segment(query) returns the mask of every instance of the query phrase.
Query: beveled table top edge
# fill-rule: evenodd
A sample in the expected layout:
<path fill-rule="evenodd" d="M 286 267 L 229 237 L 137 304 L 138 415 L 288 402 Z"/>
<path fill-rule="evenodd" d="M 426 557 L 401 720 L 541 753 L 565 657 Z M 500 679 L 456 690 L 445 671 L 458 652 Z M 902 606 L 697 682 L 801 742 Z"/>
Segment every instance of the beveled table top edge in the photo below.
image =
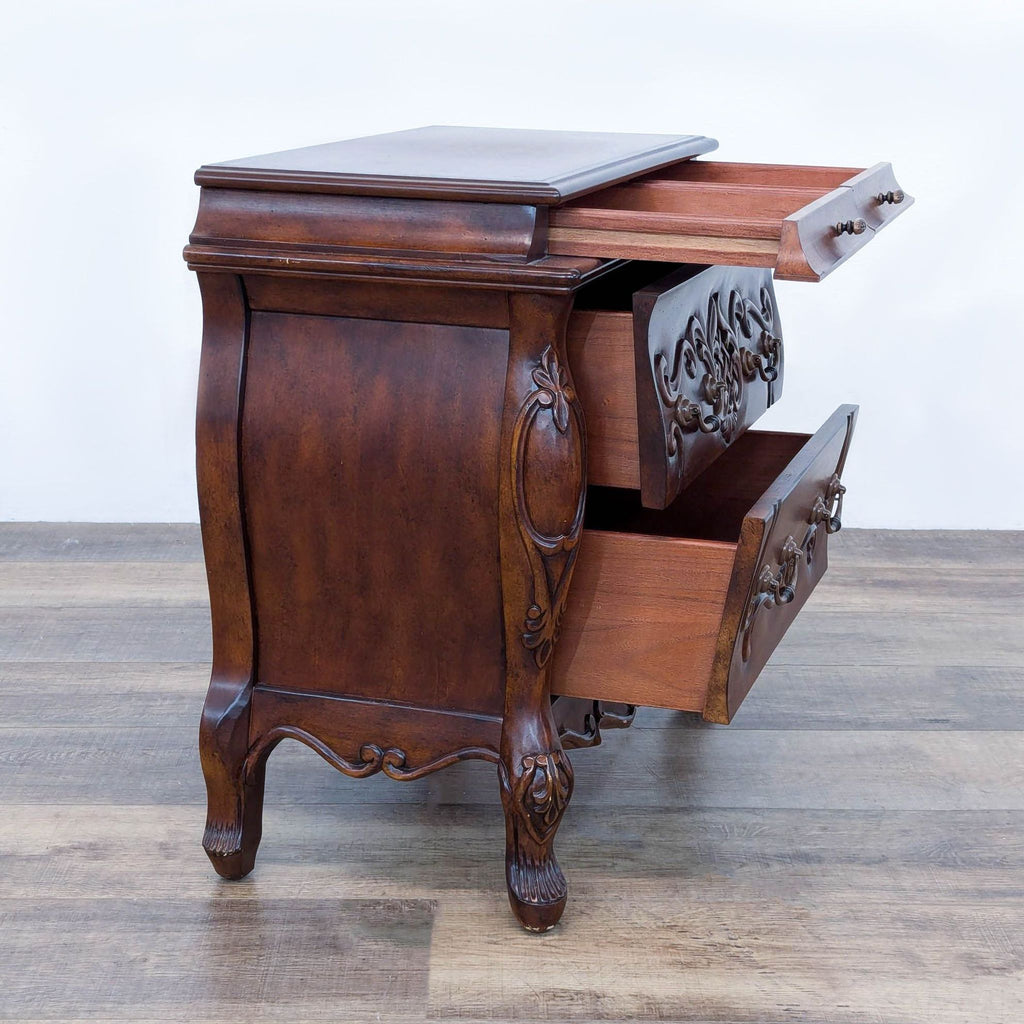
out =
<path fill-rule="evenodd" d="M 436 126 L 309 147 L 203 166 L 196 172 L 195 183 L 207 187 L 328 193 L 350 195 L 555 205 L 622 181 L 717 149 L 716 140 L 698 135 L 632 135 L 628 133 L 551 132 L 514 129 L 447 128 Z M 379 168 L 417 165 L 421 148 L 425 167 L 452 169 L 452 173 L 387 173 Z M 547 172 L 500 177 L 482 173 L 490 163 L 497 171 L 516 161 L 526 167 Z M 479 173 L 453 173 L 460 163 L 482 169 Z M 564 160 L 558 165 L 562 152 L 557 136 L 564 136 Z M 511 147 L 514 159 L 503 154 L 502 143 Z M 635 140 L 636 148 L 629 150 L 629 140 Z M 602 147 L 610 156 L 600 157 Z M 342 169 L 351 157 L 350 169 Z"/>

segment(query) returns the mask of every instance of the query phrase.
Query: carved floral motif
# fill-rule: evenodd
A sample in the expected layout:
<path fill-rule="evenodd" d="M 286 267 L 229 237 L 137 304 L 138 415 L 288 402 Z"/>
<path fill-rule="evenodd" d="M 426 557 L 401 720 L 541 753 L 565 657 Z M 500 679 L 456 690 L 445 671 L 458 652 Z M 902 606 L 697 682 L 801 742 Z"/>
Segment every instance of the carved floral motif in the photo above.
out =
<path fill-rule="evenodd" d="M 530 565 L 533 579 L 533 599 L 524 614 L 522 644 L 533 653 L 537 667 L 543 667 L 549 660 L 558 632 L 582 530 L 585 492 L 583 473 L 585 458 L 582 423 L 575 391 L 553 347 L 548 346 L 530 375 L 534 388 L 526 397 L 515 420 L 512 443 L 512 471 L 515 484 L 515 515 Z M 548 412 L 558 434 L 576 440 L 580 466 L 580 488 L 570 526 L 565 532 L 548 533 L 539 527 L 531 515 L 526 492 L 526 456 L 527 442 L 539 416 Z"/>
<path fill-rule="evenodd" d="M 507 879 L 511 893 L 525 904 L 541 905 L 565 901 L 566 882 L 552 850 L 552 838 L 571 797 L 573 786 L 573 771 L 567 756 L 561 750 L 523 755 L 516 773 L 511 779 L 504 762 L 499 762 L 499 775 L 509 837 L 506 852 Z"/>
<path fill-rule="evenodd" d="M 553 348 L 549 346 L 542 355 L 539 366 L 534 369 L 531 376 L 538 389 L 532 398 L 542 407 L 551 409 L 554 422 L 559 432 L 563 434 L 568 430 L 570 405 L 575 399 L 575 392 L 568 380 L 566 372 L 559 362 Z"/>
<path fill-rule="evenodd" d="M 565 752 L 557 751 L 527 754 L 522 757 L 518 771 L 511 780 L 503 762 L 499 762 L 499 773 L 503 794 L 511 805 L 517 819 L 521 819 L 530 838 L 542 847 L 556 828 L 571 796 L 573 785 L 573 773 L 571 764 Z"/>

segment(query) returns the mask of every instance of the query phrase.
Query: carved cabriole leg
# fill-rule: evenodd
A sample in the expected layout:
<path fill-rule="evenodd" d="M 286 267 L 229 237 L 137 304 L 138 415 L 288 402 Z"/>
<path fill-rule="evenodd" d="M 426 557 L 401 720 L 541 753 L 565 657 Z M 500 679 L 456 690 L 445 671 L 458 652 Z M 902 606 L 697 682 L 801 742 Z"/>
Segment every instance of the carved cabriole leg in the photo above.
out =
<path fill-rule="evenodd" d="M 197 412 L 197 474 L 203 540 L 210 593 L 213 636 L 213 668 L 200 728 L 200 753 L 208 794 L 208 814 L 203 844 L 217 872 L 227 878 L 240 878 L 252 870 L 261 832 L 263 781 L 262 761 L 244 779 L 244 764 L 249 745 L 250 706 L 254 679 L 254 633 L 246 548 L 239 454 L 239 424 L 244 383 L 248 322 L 247 304 L 239 277 L 230 274 L 202 273 L 198 274 L 203 303 L 204 327 Z"/>
<path fill-rule="evenodd" d="M 553 852 L 554 836 L 572 793 L 573 773 L 552 718 L 548 674 L 552 652 L 582 533 L 586 461 L 584 421 L 564 357 L 564 338 L 572 300 L 570 295 L 513 294 L 510 298 L 511 328 L 502 435 L 501 513 L 501 570 L 506 649 L 506 689 L 499 775 L 506 826 L 506 876 L 511 906 L 519 922 L 529 930 L 545 931 L 557 924 L 566 903 L 566 883 Z"/>

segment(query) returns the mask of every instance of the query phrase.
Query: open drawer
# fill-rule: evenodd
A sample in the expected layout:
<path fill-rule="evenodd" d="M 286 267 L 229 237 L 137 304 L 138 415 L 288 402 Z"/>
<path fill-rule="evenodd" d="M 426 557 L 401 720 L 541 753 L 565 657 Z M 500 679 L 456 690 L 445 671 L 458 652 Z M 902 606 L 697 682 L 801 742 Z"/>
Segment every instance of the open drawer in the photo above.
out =
<path fill-rule="evenodd" d="M 866 169 L 747 164 L 692 160 L 580 198 L 551 211 L 548 251 L 553 254 L 774 268 L 779 279 L 818 281 L 869 242 L 877 232 L 914 202 L 899 186 L 888 162 Z"/>
<path fill-rule="evenodd" d="M 856 417 L 856 406 L 841 406 L 814 435 L 748 431 L 665 511 L 643 509 L 635 492 L 594 488 L 589 492 L 584 536 L 552 665 L 553 694 L 702 712 L 709 721 L 728 723 L 827 567 L 827 538 L 840 528 L 843 487 L 840 480 Z"/>
<path fill-rule="evenodd" d="M 588 480 L 594 485 L 638 489 L 645 507 L 662 509 L 746 431 L 780 396 L 783 382 L 783 339 L 770 272 L 758 268 L 681 266 L 666 274 L 664 263 L 629 263 L 580 292 L 566 335 L 569 360 L 586 417 L 588 436 Z"/>

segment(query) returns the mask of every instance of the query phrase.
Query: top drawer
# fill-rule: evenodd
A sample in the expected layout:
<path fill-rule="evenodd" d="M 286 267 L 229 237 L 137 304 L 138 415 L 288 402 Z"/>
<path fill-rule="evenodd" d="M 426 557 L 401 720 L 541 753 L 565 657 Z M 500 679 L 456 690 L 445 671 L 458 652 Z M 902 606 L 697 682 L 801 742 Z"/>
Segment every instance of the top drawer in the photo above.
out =
<path fill-rule="evenodd" d="M 551 210 L 548 252 L 555 254 L 773 268 L 778 279 L 818 281 L 869 242 L 879 230 L 910 206 L 914 200 L 900 189 L 888 162 L 860 171 L 855 169 L 731 163 L 695 160 L 680 164 L 625 184 L 606 189 Z"/>
<path fill-rule="evenodd" d="M 588 479 L 591 484 L 640 490 L 644 507 L 662 509 L 712 463 L 780 397 L 783 381 L 783 339 L 770 272 L 758 268 L 681 266 L 665 276 L 662 263 L 629 263 L 582 290 L 567 328 L 567 348 L 576 388 L 584 408 L 588 435 Z"/>

